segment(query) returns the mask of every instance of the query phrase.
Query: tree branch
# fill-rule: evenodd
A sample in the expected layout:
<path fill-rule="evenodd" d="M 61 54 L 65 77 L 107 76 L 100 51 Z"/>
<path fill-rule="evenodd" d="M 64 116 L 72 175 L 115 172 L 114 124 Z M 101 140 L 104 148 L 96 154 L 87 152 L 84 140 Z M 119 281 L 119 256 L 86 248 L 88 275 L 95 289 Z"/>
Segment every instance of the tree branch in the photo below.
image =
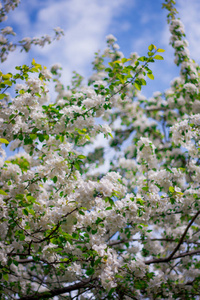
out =
<path fill-rule="evenodd" d="M 143 239 L 140 238 L 136 239 L 127 239 L 117 240 L 113 240 L 109 241 L 108 246 L 112 247 L 113 246 L 121 244 L 127 242 L 145 242 L 150 241 L 167 242 L 176 242 L 176 240 L 175 239 L 167 238 L 154 238 L 142 240 Z M 187 241 L 183 241 L 185 242 L 183 243 L 192 244 L 200 245 L 200 242 L 190 240 L 185 240 Z"/>
<path fill-rule="evenodd" d="M 152 111 L 164 111 L 170 108 L 164 107 L 155 107 L 153 108 L 146 108 L 146 111 L 149 111 L 147 112 Z"/>
<path fill-rule="evenodd" d="M 18 299 L 20 300 L 33 300 L 48 299 L 52 297 L 56 296 L 76 290 L 86 287 L 87 287 L 87 285 L 96 280 L 96 278 L 92 279 L 90 278 L 84 281 L 80 282 L 79 282 L 69 286 L 61 288 L 57 288 L 46 292 L 38 293 L 36 291 L 35 295 L 25 296 Z"/>
<path fill-rule="evenodd" d="M 185 230 L 180 239 L 178 244 L 173 251 L 169 256 L 165 258 L 155 259 L 150 260 L 145 262 L 146 266 L 147 265 L 154 263 L 159 263 L 168 262 L 172 259 L 173 259 L 177 258 L 182 257 L 181 254 L 175 257 L 173 257 L 176 252 L 177 252 L 181 245 L 189 229 L 193 223 L 200 213 L 200 209 L 193 217 L 187 226 Z M 189 252 L 184 253 L 187 255 L 183 255 L 185 256 L 190 254 L 185 253 L 191 253 Z M 200 253 L 200 250 L 199 251 Z"/>
<path fill-rule="evenodd" d="M 199 250 L 195 250 L 190 252 L 180 253 L 182 254 L 173 257 L 172 259 L 175 259 L 187 256 L 190 256 L 200 253 L 200 248 Z"/>

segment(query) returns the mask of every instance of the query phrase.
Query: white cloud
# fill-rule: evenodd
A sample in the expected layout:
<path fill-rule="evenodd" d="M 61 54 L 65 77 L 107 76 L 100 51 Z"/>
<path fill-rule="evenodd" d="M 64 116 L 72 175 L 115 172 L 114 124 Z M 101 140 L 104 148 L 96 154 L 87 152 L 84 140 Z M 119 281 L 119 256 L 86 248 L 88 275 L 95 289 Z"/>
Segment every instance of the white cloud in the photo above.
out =
<path fill-rule="evenodd" d="M 21 37 L 28 36 L 32 37 L 47 34 L 53 34 L 53 28 L 59 26 L 64 29 L 65 35 L 61 40 L 43 48 L 37 47 L 33 47 L 29 55 L 25 55 L 24 58 L 30 57 L 29 63 L 33 57 L 49 67 L 54 63 L 58 62 L 62 63 L 65 74 L 64 78 L 68 81 L 73 70 L 77 70 L 88 76 L 88 65 L 90 65 L 96 51 L 105 45 L 105 37 L 114 17 L 121 13 L 126 6 L 126 0 L 116 0 L 112 1 L 102 0 L 77 0 L 43 1 L 35 0 L 30 2 L 23 1 L 12 15 L 10 19 L 19 32 Z M 18 57 L 11 56 L 5 65 L 9 66 L 18 64 Z M 135 0 L 131 1 L 133 5 Z M 19 63 L 22 63 L 21 58 Z"/>
<path fill-rule="evenodd" d="M 65 69 L 70 70 L 78 70 L 78 71 L 88 75 L 87 69 L 91 62 L 96 51 L 103 46 L 106 32 L 115 14 L 119 13 L 119 10 L 126 1 L 122 0 L 113 1 L 99 0 L 90 1 L 92 0 L 70 0 L 68 1 L 60 1 L 44 8 L 38 13 L 38 22 L 43 28 L 47 28 L 50 19 L 51 21 L 51 26 L 59 26 L 65 30 L 65 36 L 59 44 L 55 44 L 51 47 L 45 49 L 49 62 L 60 61 Z M 42 50 L 38 50 L 42 54 Z"/>
<path fill-rule="evenodd" d="M 73 69 L 86 76 L 90 75 L 92 68 L 91 63 L 95 52 L 105 46 L 105 36 L 110 33 L 110 28 L 118 30 L 122 37 L 124 34 L 130 41 L 125 44 L 126 48 L 121 50 L 129 52 L 136 51 L 141 55 L 146 54 L 148 45 L 152 43 L 167 50 L 164 55 L 165 59 L 162 63 L 155 62 L 155 72 L 160 78 L 161 82 L 166 82 L 172 79 L 174 73 L 173 58 L 173 51 L 168 44 L 170 36 L 167 23 L 165 19 L 166 11 L 160 9 L 158 14 L 154 7 L 158 8 L 157 2 L 153 3 L 153 9 L 149 10 L 149 2 L 146 0 L 140 8 L 138 24 L 135 18 L 137 14 L 134 8 L 137 8 L 136 4 L 140 4 L 140 0 L 42 0 L 38 0 L 30 1 L 22 0 L 20 5 L 15 11 L 10 13 L 10 16 L 6 25 L 14 26 L 19 33 L 21 38 L 25 36 L 39 36 L 46 33 L 52 35 L 53 33 L 53 28 L 59 26 L 64 29 L 65 35 L 61 40 L 43 48 L 37 47 L 33 47 L 30 53 L 23 53 L 15 52 L 11 54 L 8 61 L 3 64 L 2 68 L 9 70 L 13 70 L 13 66 L 25 63 L 30 63 L 33 57 L 41 63 L 49 67 L 54 63 L 58 62 L 63 65 L 65 83 L 69 83 Z M 190 51 L 192 56 L 199 62 L 200 17 L 199 19 L 200 4 L 200 0 L 178 0 L 178 11 L 180 11 L 180 17 L 185 25 L 187 37 L 190 43 Z M 124 19 L 123 14 L 128 11 L 133 18 Z M 133 27 L 137 28 L 138 36 L 133 35 Z"/>

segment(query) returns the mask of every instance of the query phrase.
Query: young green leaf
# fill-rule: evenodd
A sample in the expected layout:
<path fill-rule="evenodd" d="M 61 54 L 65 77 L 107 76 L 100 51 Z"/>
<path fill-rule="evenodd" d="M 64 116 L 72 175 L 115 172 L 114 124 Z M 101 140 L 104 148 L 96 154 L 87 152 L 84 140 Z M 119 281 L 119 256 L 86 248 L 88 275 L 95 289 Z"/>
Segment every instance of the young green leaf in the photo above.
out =
<path fill-rule="evenodd" d="M 154 45 L 153 44 L 149 45 L 148 49 L 150 50 L 148 51 L 156 50 L 158 48 Z"/>
<path fill-rule="evenodd" d="M 159 53 L 164 52 L 165 52 L 165 50 L 160 48 L 159 49 L 158 47 L 157 52 L 161 52 Z"/>
<path fill-rule="evenodd" d="M 0 100 L 2 100 L 6 95 L 7 94 L 0 94 Z"/>
<path fill-rule="evenodd" d="M 173 193 L 174 193 L 175 190 L 173 186 L 170 186 L 169 189 L 170 192 Z"/>
<path fill-rule="evenodd" d="M 1 189 L 0 190 L 0 194 L 3 195 L 8 195 L 6 192 Z"/>
<path fill-rule="evenodd" d="M 0 143 L 9 144 L 9 143 L 6 139 L 2 138 L 0 138 Z"/>
<path fill-rule="evenodd" d="M 163 57 L 159 55 L 156 55 L 152 58 L 159 60 L 163 60 L 164 58 Z"/>
<path fill-rule="evenodd" d="M 141 86 L 136 83 L 134 83 L 134 87 L 135 86 L 137 90 L 141 90 Z"/>
<path fill-rule="evenodd" d="M 149 79 L 154 80 L 154 75 L 151 73 L 147 73 L 148 78 L 151 78 Z"/>

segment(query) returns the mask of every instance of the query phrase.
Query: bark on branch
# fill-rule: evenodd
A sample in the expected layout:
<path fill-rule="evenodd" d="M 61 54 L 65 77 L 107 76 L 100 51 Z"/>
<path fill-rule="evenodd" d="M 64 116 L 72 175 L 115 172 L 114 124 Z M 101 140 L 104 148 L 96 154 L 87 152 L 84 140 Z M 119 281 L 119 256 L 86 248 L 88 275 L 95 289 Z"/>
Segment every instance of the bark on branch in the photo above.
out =
<path fill-rule="evenodd" d="M 153 263 L 163 263 L 168 262 L 173 259 L 177 258 L 182 257 L 180 253 L 178 256 L 174 257 L 175 253 L 177 252 L 181 245 L 189 229 L 193 223 L 200 213 L 200 211 L 198 211 L 193 217 L 187 226 L 179 241 L 179 242 L 173 251 L 169 256 L 165 258 L 155 259 L 149 260 L 144 263 L 147 265 L 149 265 Z M 186 252 L 184 256 L 189 255 L 190 252 Z"/>
<path fill-rule="evenodd" d="M 62 294 L 71 292 L 72 291 L 77 290 L 81 288 L 85 288 L 86 287 L 96 280 L 96 278 L 94 279 L 88 278 L 90 279 L 84 280 L 86 281 L 79 282 L 69 286 L 61 288 L 58 288 L 45 292 L 38 293 L 37 291 L 34 295 L 28 295 L 20 298 L 19 300 L 33 300 L 48 299 L 52 297 L 57 296 Z"/>

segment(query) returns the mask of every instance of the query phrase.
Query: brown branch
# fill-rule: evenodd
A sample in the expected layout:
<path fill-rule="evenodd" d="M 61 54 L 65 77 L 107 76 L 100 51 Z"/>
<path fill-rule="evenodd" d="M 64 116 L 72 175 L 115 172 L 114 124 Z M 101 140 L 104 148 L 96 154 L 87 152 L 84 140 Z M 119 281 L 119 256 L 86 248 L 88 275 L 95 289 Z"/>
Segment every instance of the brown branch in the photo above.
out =
<path fill-rule="evenodd" d="M 190 256 L 200 253 L 200 249 L 198 250 L 196 250 L 189 252 L 182 253 L 178 255 L 173 257 L 172 259 L 175 259 L 187 256 Z"/>
<path fill-rule="evenodd" d="M 12 219 L 15 224 L 22 230 L 26 233 L 26 235 L 33 237 L 32 236 L 30 233 L 29 234 L 27 230 L 20 226 L 14 218 L 13 219 L 11 215 L 11 217 Z M 39 238 L 35 237 L 33 238 L 35 238 L 39 240 Z M 31 242 L 33 242 L 32 240 Z M 19 219 L 19 218 L 18 217 L 18 219 Z"/>
<path fill-rule="evenodd" d="M 118 245 L 122 243 L 131 242 L 144 242 L 151 241 L 168 242 L 176 242 L 176 239 L 164 238 L 154 238 L 142 240 L 143 239 L 140 238 L 136 239 L 126 239 L 109 241 L 108 246 L 112 247 L 113 246 Z M 189 244 L 194 244 L 199 245 L 200 243 L 200 242 L 190 240 L 187 240 L 183 242 Z"/>
<path fill-rule="evenodd" d="M 29 181 L 26 187 L 24 188 L 26 189 L 32 184 L 33 184 L 47 177 L 45 175 L 43 178 L 39 177 L 35 179 L 29 180 Z M 34 148 L 35 148 L 35 147 L 34 146 Z"/>
<path fill-rule="evenodd" d="M 150 260 L 145 262 L 146 266 L 147 265 L 154 263 L 161 263 L 168 262 L 173 259 L 181 257 L 180 255 L 181 255 L 181 254 L 177 256 L 175 258 L 174 256 L 176 252 L 177 252 L 181 245 L 189 229 L 193 223 L 200 213 L 200 209 L 193 217 L 187 226 L 185 230 L 180 239 L 178 244 L 173 251 L 169 256 L 165 258 L 155 259 Z M 188 252 L 184 253 L 187 255 L 189 255 L 185 253 L 190 253 Z"/>
<path fill-rule="evenodd" d="M 15 252 L 11 252 L 6 255 L 8 256 L 30 256 L 30 254 L 28 253 L 19 253 Z"/>
<path fill-rule="evenodd" d="M 96 280 L 96 278 L 92 279 L 90 278 L 84 281 L 80 282 L 79 282 L 69 286 L 61 288 L 57 288 L 46 292 L 39 293 L 35 293 L 35 295 L 29 295 L 19 298 L 19 300 L 33 300 L 48 299 L 53 297 L 56 296 L 76 290 L 86 287 L 91 283 Z"/>
<path fill-rule="evenodd" d="M 44 238 L 38 241 L 32 241 L 35 243 L 40 243 L 46 241 L 46 240 L 50 239 L 51 236 L 57 231 L 61 224 L 61 221 L 59 221 L 54 229 Z M 61 217 L 64 218 L 71 214 L 78 209 L 76 208 L 74 209 L 70 212 L 66 214 L 63 216 Z"/>
<path fill-rule="evenodd" d="M 35 243 L 41 243 L 49 239 L 50 239 L 51 236 L 57 231 L 61 224 L 61 222 L 59 221 L 54 229 L 44 238 L 38 241 L 32 241 Z"/>
<path fill-rule="evenodd" d="M 142 65 L 139 66 L 143 67 L 137 71 L 138 70 L 134 70 L 136 71 L 134 76 L 132 77 L 130 81 L 127 80 L 123 85 L 123 86 L 119 88 L 119 90 L 113 93 L 109 98 L 110 101 L 113 97 L 114 96 L 119 93 L 123 91 L 129 84 L 133 84 L 134 81 L 142 71 L 148 64 L 148 63 L 152 62 L 150 60 L 151 57 L 149 57 L 147 61 Z M 153 53 L 156 54 L 157 50 Z M 111 80 L 110 85 L 112 82 Z"/>
<path fill-rule="evenodd" d="M 37 262 L 33 259 L 21 259 L 16 261 L 18 262 L 16 263 L 21 263 L 22 264 L 34 262 L 35 263 L 39 263 Z"/>
<path fill-rule="evenodd" d="M 54 229 L 44 238 L 40 240 L 37 238 L 39 241 L 35 241 L 31 240 L 29 244 L 28 251 L 28 253 L 16 253 L 12 252 L 13 250 L 9 253 L 6 255 L 11 256 L 30 256 L 31 254 L 31 244 L 34 243 L 39 243 L 43 242 L 47 240 L 57 231 L 61 224 L 61 221 L 59 221 Z M 71 214 L 79 208 L 76 208 L 74 209 L 70 212 L 66 213 L 63 217 L 62 215 L 62 219 L 67 217 L 67 216 Z M 32 237 L 31 234 L 27 233 L 25 229 L 19 226 L 19 225 L 13 218 L 13 220 L 20 228 L 21 229 L 25 231 L 26 233 Z M 32 262 L 27 260 L 29 259 L 24 259 L 24 261 L 22 262 L 22 259 L 21 262 L 22 263 L 25 263 Z M 35 238 L 37 237 L 32 236 Z"/>
<path fill-rule="evenodd" d="M 164 107 L 156 107 L 154 108 L 146 108 L 146 111 L 150 112 L 151 111 L 164 111 L 170 108 Z"/>

